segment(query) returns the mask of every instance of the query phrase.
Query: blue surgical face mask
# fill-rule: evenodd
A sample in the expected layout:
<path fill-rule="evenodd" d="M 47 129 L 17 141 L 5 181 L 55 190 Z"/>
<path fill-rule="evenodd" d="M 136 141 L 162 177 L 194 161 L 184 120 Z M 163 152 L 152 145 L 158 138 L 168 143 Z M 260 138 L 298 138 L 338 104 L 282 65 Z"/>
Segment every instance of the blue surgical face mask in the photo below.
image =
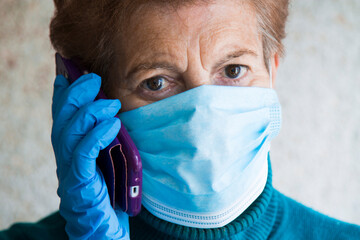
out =
<path fill-rule="evenodd" d="M 189 227 L 206 228 L 222 227 L 237 218 L 260 194 L 265 186 L 268 172 L 267 159 L 271 141 L 279 132 L 281 121 L 280 105 L 276 93 L 273 89 L 252 87 L 237 87 L 204 85 L 182 93 L 119 115 L 139 150 L 143 165 L 143 206 L 154 215 L 164 220 Z"/>

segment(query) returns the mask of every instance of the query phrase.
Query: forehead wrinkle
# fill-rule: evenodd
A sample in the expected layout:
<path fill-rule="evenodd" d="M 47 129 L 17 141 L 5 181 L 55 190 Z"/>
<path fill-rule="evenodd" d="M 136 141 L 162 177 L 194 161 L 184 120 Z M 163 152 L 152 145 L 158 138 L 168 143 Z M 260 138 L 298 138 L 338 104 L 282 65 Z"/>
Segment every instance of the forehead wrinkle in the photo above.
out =
<path fill-rule="evenodd" d="M 166 62 L 179 62 L 183 61 L 183 48 L 184 40 L 178 26 L 173 26 L 171 19 L 166 21 L 167 18 L 173 18 L 172 14 L 167 15 L 165 14 L 157 14 L 145 12 L 140 17 L 134 20 L 136 27 L 136 36 L 128 35 L 124 44 L 124 46 L 134 46 L 132 52 L 132 49 L 128 47 L 124 47 L 126 54 L 130 60 L 128 66 L 130 67 L 138 62 L 143 62 L 145 66 L 150 65 L 157 61 L 164 62 L 164 59 L 171 59 Z M 181 69 L 178 65 L 176 69 Z M 166 25 L 162 24 L 167 21 Z M 129 72 L 127 68 L 125 72 Z M 166 55 L 170 55 L 167 58 Z"/>
<path fill-rule="evenodd" d="M 184 58 L 184 53 L 186 53 L 180 43 L 176 41 L 177 40 L 172 41 L 168 39 L 161 39 L 164 41 L 153 40 L 155 41 L 142 41 L 145 43 L 139 45 L 133 53 L 129 52 L 127 54 L 129 61 L 125 71 L 125 75 L 129 76 L 140 70 L 152 69 L 161 68 L 178 72 L 183 72 L 186 60 Z"/>
<path fill-rule="evenodd" d="M 201 39 L 200 46 L 202 54 L 208 53 L 213 57 L 211 58 L 221 57 L 230 52 L 238 51 L 239 52 L 246 52 L 256 57 L 260 55 L 258 47 L 261 46 L 261 40 L 258 36 L 257 28 L 253 29 L 249 29 L 249 27 L 240 25 L 236 22 L 227 23 L 227 25 L 224 25 L 223 22 L 219 22 L 215 25 L 210 26 L 210 23 L 208 29 L 203 29 L 201 33 Z M 251 31 L 254 33 L 245 35 L 241 33 Z M 232 54 L 235 55 L 245 55 L 243 54 Z M 207 62 L 203 58 L 202 62 Z M 228 26 L 225 29 L 224 26 Z M 228 55 L 227 58 L 231 58 Z M 206 66 L 206 63 L 202 64 Z"/>
<path fill-rule="evenodd" d="M 197 57 L 199 64 L 199 57 L 202 66 L 205 70 L 208 58 L 221 57 L 227 53 L 222 51 L 226 46 L 230 46 L 232 39 L 230 34 L 243 31 L 244 32 L 249 31 L 248 25 L 253 21 L 257 22 L 253 15 L 247 11 L 248 6 L 244 3 L 239 14 L 244 15 L 247 21 L 238 23 L 231 19 L 226 12 L 222 16 L 212 17 L 212 11 L 217 11 L 215 6 L 208 11 L 206 11 L 205 18 L 199 17 L 195 14 L 202 14 L 197 8 L 189 14 L 189 12 L 180 13 L 181 8 L 171 13 L 165 11 L 163 15 L 158 12 L 150 11 L 141 12 L 138 16 L 133 15 L 135 28 L 128 26 L 127 32 L 124 37 L 128 44 L 124 44 L 126 54 L 129 61 L 125 70 L 126 72 L 137 63 L 144 63 L 143 69 L 151 65 L 147 59 L 154 59 L 152 62 L 159 62 L 163 65 L 164 56 L 162 59 L 156 59 L 152 56 L 145 56 L 148 51 L 156 52 L 160 51 L 169 53 L 173 52 L 173 56 L 168 56 L 167 61 L 173 63 L 179 63 L 188 69 L 190 60 L 189 61 L 190 54 L 194 57 L 199 54 Z M 238 41 L 240 41 L 238 45 L 244 48 L 251 48 L 256 47 L 254 36 L 239 34 Z M 129 43 L 133 50 L 126 47 Z M 206 56 L 204 52 L 213 52 Z M 177 18 L 179 21 L 171 21 Z M 134 34 L 135 29 L 137 34 Z"/>

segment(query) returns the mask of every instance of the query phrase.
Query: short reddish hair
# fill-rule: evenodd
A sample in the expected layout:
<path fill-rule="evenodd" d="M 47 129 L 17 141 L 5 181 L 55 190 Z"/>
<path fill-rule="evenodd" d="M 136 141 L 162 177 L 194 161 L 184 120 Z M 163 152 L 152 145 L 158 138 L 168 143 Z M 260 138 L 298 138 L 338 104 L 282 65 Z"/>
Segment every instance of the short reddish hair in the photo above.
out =
<path fill-rule="evenodd" d="M 70 58 L 77 58 L 83 66 L 101 76 L 105 85 L 109 70 L 114 62 L 114 45 L 113 41 L 118 32 L 121 28 L 118 23 L 124 22 L 131 13 L 144 4 L 160 5 L 164 5 L 177 8 L 186 4 L 194 4 L 198 2 L 211 2 L 204 0 L 54 0 L 56 10 L 50 24 L 50 37 L 53 47 L 65 57 Z M 289 0 L 238 0 L 247 2 L 254 8 L 262 37 L 264 56 L 265 60 L 270 58 L 272 54 L 277 53 L 282 57 L 284 50 L 282 41 L 285 36 L 285 25 L 288 14 L 288 10 Z"/>

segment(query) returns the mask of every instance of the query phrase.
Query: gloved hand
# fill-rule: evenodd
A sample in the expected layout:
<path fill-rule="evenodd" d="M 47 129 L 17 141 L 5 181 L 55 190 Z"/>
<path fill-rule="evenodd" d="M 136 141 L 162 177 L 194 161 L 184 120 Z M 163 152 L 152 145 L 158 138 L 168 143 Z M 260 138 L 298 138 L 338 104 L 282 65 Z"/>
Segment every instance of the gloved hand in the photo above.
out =
<path fill-rule="evenodd" d="M 60 205 L 60 213 L 67 222 L 65 229 L 70 239 L 129 239 L 129 231 L 128 216 L 119 209 L 115 211 L 111 206 L 106 184 L 103 175 L 96 165 L 96 159 L 100 151 L 110 144 L 117 134 L 120 128 L 120 120 L 114 117 L 119 110 L 121 105 L 119 100 L 94 100 L 99 91 L 101 83 L 100 77 L 95 74 L 88 74 L 82 76 L 71 85 L 62 75 L 58 75 L 55 80 L 52 109 L 53 125 L 51 139 L 56 159 L 59 184 L 57 192 L 61 200 Z"/>

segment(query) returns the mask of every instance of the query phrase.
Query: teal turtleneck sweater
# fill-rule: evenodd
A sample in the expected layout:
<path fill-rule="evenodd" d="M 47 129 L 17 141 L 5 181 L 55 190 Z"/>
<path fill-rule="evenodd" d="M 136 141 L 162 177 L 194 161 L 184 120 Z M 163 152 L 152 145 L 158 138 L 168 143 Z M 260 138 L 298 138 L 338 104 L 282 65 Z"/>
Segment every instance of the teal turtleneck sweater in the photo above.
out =
<path fill-rule="evenodd" d="M 347 223 L 328 217 L 308 208 L 276 191 L 272 186 L 272 176 L 269 164 L 269 171 L 267 183 L 262 193 L 252 205 L 247 210 L 231 223 L 221 228 L 207 229 L 190 228 L 170 223 L 162 220 L 154 216 L 145 209 L 136 217 L 130 218 L 130 234 L 131 240 L 159 240 L 164 239 L 169 240 L 174 239 L 199 240 L 232 239 L 230 240 L 244 239 L 255 240 L 269 239 L 292 240 L 306 240 L 319 239 L 323 240 L 360 239 L 360 226 Z M 0 240 L 21 239 L 54 239 L 52 240 L 68 239 L 65 230 L 65 220 L 57 212 L 36 223 L 19 223 L 4 231 L 0 232 Z"/>
<path fill-rule="evenodd" d="M 131 240 L 150 240 L 154 239 L 159 240 L 164 239 L 168 240 L 173 239 L 200 240 L 230 239 L 232 240 L 243 239 L 250 240 L 275 239 L 288 240 L 335 239 L 360 239 L 360 226 L 349 224 L 330 218 L 302 205 L 299 203 L 283 195 L 272 187 L 272 173 L 269 161 L 269 171 L 267 183 L 262 193 L 252 205 L 247 210 L 231 223 L 221 228 L 207 229 L 190 228 L 170 223 L 162 220 L 154 216 L 145 209 L 143 209 L 139 216 L 134 218 L 130 218 L 130 232 Z"/>

